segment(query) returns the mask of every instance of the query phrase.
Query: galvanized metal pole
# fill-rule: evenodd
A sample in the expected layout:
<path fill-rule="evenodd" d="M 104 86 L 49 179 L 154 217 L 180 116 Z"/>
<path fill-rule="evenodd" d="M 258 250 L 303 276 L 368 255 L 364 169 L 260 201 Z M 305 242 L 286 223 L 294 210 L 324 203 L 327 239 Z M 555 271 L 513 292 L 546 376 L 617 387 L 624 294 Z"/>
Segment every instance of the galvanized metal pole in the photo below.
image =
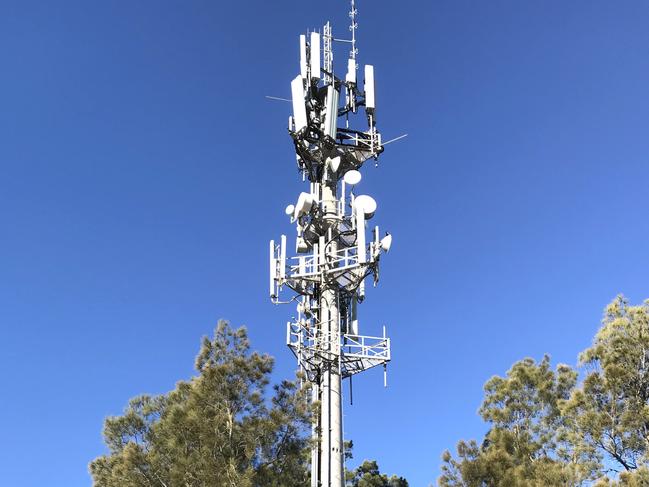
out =
<path fill-rule="evenodd" d="M 339 303 L 339 287 L 337 282 L 328 280 L 323 273 L 321 296 L 321 324 L 327 337 L 326 344 L 328 359 L 323 371 L 321 422 L 323 429 L 323 463 L 321 468 L 322 486 L 343 487 L 342 433 L 342 418 L 340 362 L 340 343 L 341 339 L 338 303 Z M 322 210 L 318 225 L 322 229 L 325 245 L 324 253 L 327 262 L 335 262 L 337 254 L 337 243 L 332 237 L 338 226 L 338 202 L 336 192 L 337 182 L 336 175 L 324 170 L 320 187 Z"/>
<path fill-rule="evenodd" d="M 309 184 L 308 192 L 301 192 L 296 203 L 286 207 L 286 213 L 297 228 L 296 257 L 287 257 L 287 239 L 283 235 L 278 244 L 270 242 L 270 296 L 274 303 L 289 302 L 279 300 L 282 289 L 287 286 L 300 297 L 295 320 L 287 324 L 287 344 L 296 355 L 301 370 L 311 384 L 311 403 L 321 406 L 312 426 L 313 445 L 311 453 L 311 487 L 344 487 L 344 443 L 342 427 L 342 380 L 376 366 L 385 366 L 391 359 L 389 338 L 359 335 L 357 306 L 365 297 L 365 279 L 372 275 L 377 283 L 380 256 L 390 249 L 391 235 L 380 238 L 376 226 L 371 241 L 366 240 L 366 222 L 373 217 L 378 204 L 368 195 L 355 196 L 354 189 L 361 179 L 360 169 L 367 159 L 376 159 L 383 151 L 381 137 L 376 127 L 376 110 L 373 66 L 365 65 L 362 91 L 357 77 L 356 8 L 353 0 L 350 19 L 352 40 L 334 39 L 330 22 L 325 25 L 322 38 L 317 31 L 300 36 L 300 73 L 291 83 L 293 114 L 289 119 L 289 133 L 293 139 L 298 167 Z M 333 41 L 352 44 L 345 77 L 335 77 L 333 63 Z M 368 129 L 363 131 L 350 128 L 348 119 L 358 111 L 363 106 Z M 344 106 L 338 103 L 344 89 Z M 345 123 L 337 126 L 341 116 Z"/>

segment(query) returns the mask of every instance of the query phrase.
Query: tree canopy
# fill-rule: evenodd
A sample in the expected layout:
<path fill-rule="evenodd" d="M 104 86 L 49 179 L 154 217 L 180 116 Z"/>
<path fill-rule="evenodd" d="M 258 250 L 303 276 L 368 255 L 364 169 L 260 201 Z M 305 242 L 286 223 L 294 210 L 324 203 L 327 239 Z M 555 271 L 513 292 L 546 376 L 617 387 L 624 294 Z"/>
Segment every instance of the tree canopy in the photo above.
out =
<path fill-rule="evenodd" d="M 408 482 L 402 477 L 398 477 L 394 475 L 388 478 L 387 474 L 382 474 L 379 469 L 377 462 L 366 460 L 359 466 L 353 470 L 346 472 L 346 485 L 349 487 L 408 487 Z"/>
<path fill-rule="evenodd" d="M 443 456 L 442 474 L 438 480 L 440 487 L 526 487 L 557 486 L 568 487 L 585 485 L 608 486 L 649 486 L 649 301 L 632 307 L 624 297 L 618 297 L 606 308 L 600 329 L 594 339 L 593 344 L 578 357 L 583 379 L 579 384 L 577 370 L 561 363 L 553 370 L 547 355 L 539 362 L 526 358 L 516 363 L 504 377 L 494 377 L 485 384 L 485 397 L 479 412 L 490 428 L 479 445 L 475 440 L 458 442 L 455 458 L 448 450 Z"/>
<path fill-rule="evenodd" d="M 232 487 L 273 486 L 307 486 L 308 443 L 307 434 L 310 430 L 310 414 L 297 383 L 285 381 L 276 386 L 268 402 L 264 394 L 274 362 L 270 356 L 251 352 L 245 328 L 234 330 L 221 320 L 218 325 L 213 339 L 204 338 L 196 362 L 197 376 L 178 383 L 173 391 L 160 396 L 140 396 L 132 399 L 122 416 L 108 418 L 105 422 L 104 437 L 110 453 L 91 462 L 90 471 L 96 487 L 184 486 L 189 487 L 224 486 Z"/>
<path fill-rule="evenodd" d="M 131 399 L 123 415 L 106 418 L 103 434 L 109 452 L 91 462 L 89 467 L 94 487 L 310 487 L 309 475 L 311 419 L 311 407 L 306 399 L 306 389 L 301 389 L 296 382 L 284 381 L 273 387 L 270 397 L 267 392 L 273 360 L 270 356 L 251 351 L 245 328 L 232 329 L 226 321 L 220 321 L 211 340 L 204 336 L 195 363 L 197 375 L 186 381 L 179 381 L 171 392 L 157 396 L 143 395 Z M 379 472 L 376 462 L 366 462 L 373 467 L 360 466 L 350 477 L 351 487 L 383 486 L 388 487 L 407 487 L 405 479 L 388 478 Z M 348 458 L 351 458 L 351 442 L 348 442 Z"/>

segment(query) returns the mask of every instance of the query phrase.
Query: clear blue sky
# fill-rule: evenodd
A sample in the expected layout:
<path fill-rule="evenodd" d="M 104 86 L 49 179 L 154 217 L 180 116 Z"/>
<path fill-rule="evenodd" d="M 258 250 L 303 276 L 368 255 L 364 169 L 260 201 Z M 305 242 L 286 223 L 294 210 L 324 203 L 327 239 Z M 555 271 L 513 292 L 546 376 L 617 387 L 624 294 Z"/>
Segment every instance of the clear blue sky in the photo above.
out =
<path fill-rule="evenodd" d="M 290 79 L 299 71 L 297 35 L 332 19 L 335 35 L 347 35 L 347 1 L 110 1 L 0 1 L 0 371 L 0 468 L 3 486 L 88 486 L 87 462 L 104 451 L 100 432 L 104 416 L 119 413 L 132 395 L 169 391 L 178 379 L 190 377 L 200 337 L 211 332 L 218 318 L 249 326 L 254 347 L 277 357 L 276 379 L 291 376 L 295 363 L 284 343 L 285 322 L 293 307 L 272 307 L 267 298 L 267 241 L 292 230 L 282 210 L 302 190 L 285 126 L 291 104 L 264 100 L 264 95 L 288 96 Z M 461 438 L 479 437 L 486 429 L 477 416 L 484 382 L 522 357 L 550 353 L 555 361 L 574 363 L 598 327 L 602 309 L 618 292 L 637 302 L 648 297 L 649 5 L 646 1 L 359 1 L 360 61 L 376 65 L 379 127 L 387 139 L 408 131 L 410 137 L 386 148 L 379 169 L 367 165 L 362 190 L 378 199 L 377 223 L 394 234 L 393 250 L 383 261 L 381 286 L 370 290 L 361 310 L 363 331 L 371 333 L 385 323 L 394 341 L 388 388 L 383 390 L 380 370 L 355 380 L 354 406 L 345 408 L 345 432 L 355 443 L 355 461 L 375 457 L 385 471 L 406 476 L 414 487 L 433 483 L 439 472 L 440 454 Z"/>

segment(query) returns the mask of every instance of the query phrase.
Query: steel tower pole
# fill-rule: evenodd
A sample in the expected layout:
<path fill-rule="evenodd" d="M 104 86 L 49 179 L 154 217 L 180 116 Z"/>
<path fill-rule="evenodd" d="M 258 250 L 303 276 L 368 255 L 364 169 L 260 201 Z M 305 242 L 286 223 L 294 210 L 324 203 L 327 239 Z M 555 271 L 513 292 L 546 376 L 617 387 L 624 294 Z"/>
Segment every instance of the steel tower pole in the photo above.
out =
<path fill-rule="evenodd" d="M 327 279 L 323 272 L 320 303 L 321 315 L 320 322 L 326 338 L 323 343 L 323 356 L 327 357 L 323 368 L 322 381 L 322 401 L 321 405 L 322 445 L 321 486 L 343 487 L 342 436 L 342 426 L 340 356 L 340 343 L 339 294 L 338 283 Z M 327 262 L 335 262 L 338 248 L 337 243 L 333 236 L 337 231 L 338 202 L 336 193 L 337 181 L 335 177 L 325 177 L 328 171 L 324 171 L 323 179 L 320 184 L 320 193 L 322 197 L 322 220 L 321 224 L 325 245 L 324 253 Z"/>
<path fill-rule="evenodd" d="M 383 333 L 382 337 L 360 335 L 356 306 L 365 299 L 365 279 L 371 276 L 377 285 L 380 257 L 390 249 L 392 237 L 388 234 L 381 238 L 378 227 L 374 227 L 371 240 L 366 237 L 366 222 L 374 216 L 378 205 L 370 195 L 356 195 L 355 189 L 361 180 L 360 169 L 368 159 L 377 160 L 384 148 L 376 125 L 376 107 L 373 65 L 365 65 L 362 85 L 358 79 L 356 37 L 356 8 L 353 0 L 350 15 L 352 40 L 334 39 L 330 23 L 324 25 L 323 34 L 312 31 L 300 37 L 300 74 L 291 81 L 293 115 L 289 118 L 288 131 L 294 142 L 297 165 L 303 179 L 309 182 L 308 191 L 301 192 L 296 203 L 287 206 L 285 212 L 296 226 L 295 257 L 287 257 L 287 238 L 283 234 L 279 242 L 270 241 L 270 297 L 275 304 L 297 302 L 297 315 L 287 325 L 287 344 L 295 355 L 304 379 L 311 383 L 311 403 L 320 405 L 312 423 L 311 487 L 344 487 L 344 456 L 342 424 L 342 380 L 377 366 L 385 366 L 390 360 L 390 339 Z M 333 65 L 333 41 L 351 44 L 345 76 L 335 76 Z M 350 120 L 363 108 L 368 126 L 366 131 L 350 128 Z M 298 295 L 286 301 L 279 298 L 285 287 Z"/>
<path fill-rule="evenodd" d="M 312 429 L 311 471 L 311 487 L 319 487 L 320 483 L 319 479 L 320 477 L 320 433 L 322 421 L 320 416 L 313 418 Z M 320 388 L 318 383 L 312 384 L 311 404 L 314 404 L 320 401 Z"/>

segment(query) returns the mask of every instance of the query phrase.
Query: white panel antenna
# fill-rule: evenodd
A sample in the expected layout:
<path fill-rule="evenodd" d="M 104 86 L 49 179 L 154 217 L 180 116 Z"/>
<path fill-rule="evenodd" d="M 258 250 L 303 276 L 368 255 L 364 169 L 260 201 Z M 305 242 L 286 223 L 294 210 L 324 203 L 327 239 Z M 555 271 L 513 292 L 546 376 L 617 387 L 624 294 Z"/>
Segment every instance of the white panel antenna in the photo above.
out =
<path fill-rule="evenodd" d="M 320 79 L 321 75 L 321 61 L 320 34 L 316 32 L 312 32 L 310 38 L 310 61 L 311 79 Z"/>
<path fill-rule="evenodd" d="M 275 283 L 277 271 L 277 268 L 275 256 L 275 241 L 271 239 L 269 249 L 270 247 L 270 260 L 269 258 L 270 264 L 270 287 L 269 292 L 271 299 L 277 298 L 277 294 L 275 290 Z"/>
<path fill-rule="evenodd" d="M 348 67 L 346 77 L 346 82 L 355 84 L 356 82 L 356 60 L 351 58 L 349 59 L 348 60 Z"/>
<path fill-rule="evenodd" d="M 325 133 L 335 139 L 337 130 L 338 106 L 339 93 L 332 84 L 327 87 L 327 110 L 325 118 Z"/>
<path fill-rule="evenodd" d="M 279 262 L 280 266 L 279 271 L 280 283 L 286 278 L 286 236 L 281 234 L 280 255 Z"/>
<path fill-rule="evenodd" d="M 356 236 L 357 234 L 356 242 L 358 261 L 359 264 L 363 264 L 367 262 L 366 248 L 365 231 L 365 213 L 360 209 L 356 206 Z"/>
<path fill-rule="evenodd" d="M 375 93 L 374 68 L 372 65 L 365 65 L 365 79 L 364 83 L 365 93 L 365 102 L 366 110 L 368 114 L 372 114 L 376 108 Z"/>
<path fill-rule="evenodd" d="M 307 125 L 307 116 L 305 102 L 305 96 L 302 76 L 297 76 L 291 83 L 293 112 L 294 126 L 295 124 L 294 131 L 297 133 L 301 132 Z"/>
<path fill-rule="evenodd" d="M 359 336 L 359 326 L 358 321 L 357 310 L 358 300 L 356 296 L 353 296 L 351 303 L 351 324 L 349 333 L 353 336 Z"/>
<path fill-rule="evenodd" d="M 306 39 L 306 35 L 300 35 L 300 74 L 303 79 L 306 80 L 308 75 L 307 70 L 307 56 Z"/>

